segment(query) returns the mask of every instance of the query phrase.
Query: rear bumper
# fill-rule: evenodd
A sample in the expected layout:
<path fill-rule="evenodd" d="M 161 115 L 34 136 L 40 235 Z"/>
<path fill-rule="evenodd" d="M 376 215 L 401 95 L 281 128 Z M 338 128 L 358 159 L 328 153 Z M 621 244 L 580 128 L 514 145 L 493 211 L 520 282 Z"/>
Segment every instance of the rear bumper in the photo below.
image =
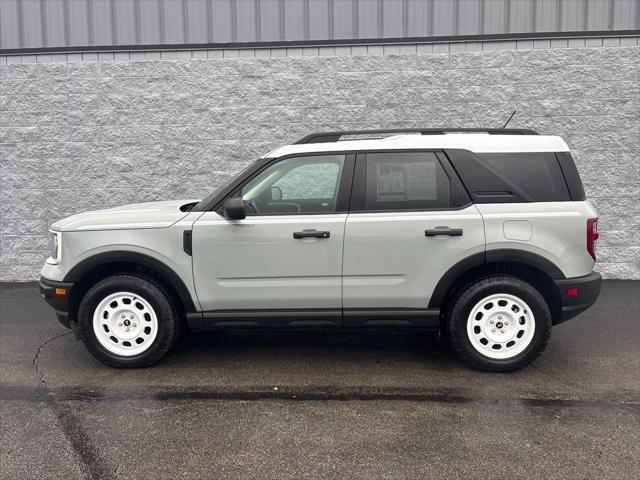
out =
<path fill-rule="evenodd" d="M 561 315 L 556 324 L 561 323 L 572 318 L 590 307 L 596 302 L 600 292 L 602 279 L 600 274 L 596 272 L 590 274 L 585 276 L 559 280 L 554 280 L 559 291 L 561 302 Z"/>
<path fill-rule="evenodd" d="M 60 323 L 67 328 L 71 328 L 69 313 L 69 294 L 73 283 L 52 281 L 41 276 L 39 283 L 40 292 L 45 301 L 53 308 Z"/>

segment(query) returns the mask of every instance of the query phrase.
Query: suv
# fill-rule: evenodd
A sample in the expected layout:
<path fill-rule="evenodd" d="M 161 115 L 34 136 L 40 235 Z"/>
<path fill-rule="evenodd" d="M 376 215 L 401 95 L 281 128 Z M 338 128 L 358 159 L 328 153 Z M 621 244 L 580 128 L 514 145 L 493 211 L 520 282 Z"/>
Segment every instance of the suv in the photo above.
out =
<path fill-rule="evenodd" d="M 585 197 L 581 180 L 564 140 L 520 129 L 430 129 L 426 130 L 381 130 L 317 133 L 268 153 L 227 184 L 200 201 L 165 201 L 138 204 L 74 215 L 51 226 L 52 251 L 42 270 L 40 290 L 64 326 L 72 328 L 96 358 L 113 367 L 144 367 L 156 363 L 171 349 L 182 329 L 310 329 L 314 328 L 435 330 L 446 333 L 456 351 L 473 368 L 490 371 L 512 371 L 527 365 L 539 355 L 549 340 L 552 325 L 565 321 L 593 305 L 600 291 L 601 276 L 594 271 L 597 214 Z"/>

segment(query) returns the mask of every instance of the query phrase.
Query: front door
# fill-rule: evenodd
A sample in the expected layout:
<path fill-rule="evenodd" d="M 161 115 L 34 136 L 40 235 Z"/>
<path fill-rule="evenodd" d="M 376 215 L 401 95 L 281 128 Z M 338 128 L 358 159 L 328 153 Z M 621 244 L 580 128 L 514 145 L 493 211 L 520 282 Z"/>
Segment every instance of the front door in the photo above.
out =
<path fill-rule="evenodd" d="M 346 224 L 345 235 L 343 299 L 345 326 L 388 326 L 425 327 L 437 325 L 438 311 L 428 311 L 429 300 L 437 283 L 452 265 L 473 254 L 484 252 L 485 242 L 483 220 L 475 205 L 471 204 L 459 181 L 442 153 L 425 151 L 358 153 L 354 182 L 354 189 L 351 201 L 352 209 Z"/>
<path fill-rule="evenodd" d="M 340 179 L 352 177 L 346 173 L 353 169 L 353 155 L 335 154 L 331 155 L 308 155 L 283 159 L 270 164 L 231 196 L 242 196 L 247 216 L 242 220 L 228 220 L 218 211 L 205 212 L 195 223 L 193 229 L 193 268 L 196 291 L 207 326 L 277 325 L 288 326 L 313 325 L 338 325 L 341 320 L 342 296 L 342 263 L 344 230 L 347 214 L 349 187 Z"/>

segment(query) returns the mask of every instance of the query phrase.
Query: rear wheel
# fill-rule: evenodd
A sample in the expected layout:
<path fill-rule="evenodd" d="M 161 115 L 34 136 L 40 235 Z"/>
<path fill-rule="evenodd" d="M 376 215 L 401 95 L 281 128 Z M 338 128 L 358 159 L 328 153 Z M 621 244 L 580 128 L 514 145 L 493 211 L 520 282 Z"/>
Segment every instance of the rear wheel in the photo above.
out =
<path fill-rule="evenodd" d="M 175 343 L 178 333 L 178 320 L 175 310 L 168 297 L 159 285 L 145 278 L 132 275 L 116 275 L 100 281 L 86 293 L 79 307 L 78 317 L 80 336 L 90 352 L 100 361 L 112 367 L 125 368 L 146 367 L 158 362 L 170 349 Z"/>
<path fill-rule="evenodd" d="M 550 336 L 551 326 L 551 316 L 548 305 L 538 290 L 528 283 L 518 278 L 506 276 L 496 276 L 479 281 L 466 288 L 456 299 L 450 311 L 448 322 L 448 331 L 452 345 L 465 362 L 475 369 L 500 372 L 517 370 L 529 364 L 544 350 Z"/>

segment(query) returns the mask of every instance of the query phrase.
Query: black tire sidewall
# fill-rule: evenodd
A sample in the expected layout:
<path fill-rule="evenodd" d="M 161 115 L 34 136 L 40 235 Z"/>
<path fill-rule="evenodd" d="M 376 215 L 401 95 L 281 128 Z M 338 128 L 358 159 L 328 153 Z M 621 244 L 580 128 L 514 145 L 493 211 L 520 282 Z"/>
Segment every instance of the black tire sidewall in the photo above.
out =
<path fill-rule="evenodd" d="M 173 345 L 177 333 L 176 316 L 174 309 L 168 297 L 158 285 L 144 278 L 131 275 L 116 275 L 100 281 L 87 292 L 81 301 L 78 312 L 78 321 L 80 337 L 94 357 L 107 365 L 120 368 L 131 368 L 144 367 L 152 365 L 161 359 Z M 93 326 L 93 318 L 95 310 L 100 302 L 107 296 L 118 292 L 129 292 L 137 294 L 149 302 L 155 312 L 158 322 L 158 332 L 151 346 L 143 352 L 133 356 L 121 356 L 108 351 L 97 339 Z"/>
<path fill-rule="evenodd" d="M 451 341 L 458 352 L 472 367 L 492 371 L 509 371 L 516 370 L 525 366 L 535 359 L 544 348 L 550 336 L 551 322 L 551 315 L 546 301 L 539 291 L 529 284 L 515 277 L 501 276 L 488 278 L 473 284 L 463 291 L 456 300 L 451 311 L 448 328 Z M 472 344 L 468 336 L 467 329 L 468 317 L 474 306 L 483 299 L 497 293 L 509 294 L 522 299 L 531 309 L 534 317 L 535 329 L 533 337 L 527 348 L 517 355 L 507 359 L 492 359 L 478 352 Z"/>

